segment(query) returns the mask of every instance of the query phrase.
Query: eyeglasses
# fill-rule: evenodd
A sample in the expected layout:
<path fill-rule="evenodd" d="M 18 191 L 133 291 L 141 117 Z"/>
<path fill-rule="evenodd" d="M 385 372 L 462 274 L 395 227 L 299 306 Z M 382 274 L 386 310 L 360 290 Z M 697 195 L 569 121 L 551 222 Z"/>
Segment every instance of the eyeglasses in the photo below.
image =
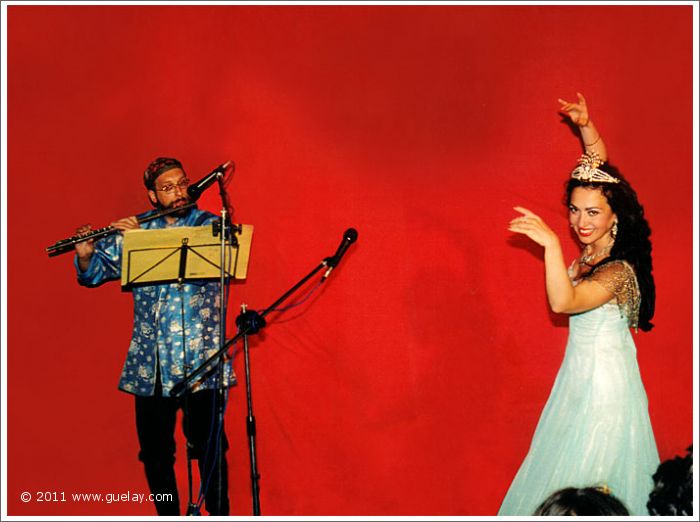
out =
<path fill-rule="evenodd" d="M 176 188 L 180 188 L 184 192 L 189 185 L 191 181 L 187 178 L 182 178 L 178 183 L 174 184 L 167 184 L 160 188 L 155 190 L 160 191 L 165 193 L 170 194 L 174 192 Z"/>

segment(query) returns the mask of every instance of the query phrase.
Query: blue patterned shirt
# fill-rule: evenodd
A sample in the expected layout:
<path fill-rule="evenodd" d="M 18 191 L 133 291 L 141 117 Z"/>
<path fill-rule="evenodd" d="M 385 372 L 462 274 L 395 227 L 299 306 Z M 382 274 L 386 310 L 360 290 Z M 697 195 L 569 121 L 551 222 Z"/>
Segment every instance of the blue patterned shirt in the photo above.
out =
<path fill-rule="evenodd" d="M 175 283 L 137 286 L 132 289 L 134 304 L 134 320 L 132 337 L 118 386 L 120 390 L 141 396 L 154 396 L 156 377 L 159 370 L 164 396 L 178 383 L 219 349 L 220 317 L 220 280 L 187 281 L 182 285 Z M 121 279 L 122 234 L 114 234 L 96 241 L 88 269 L 83 273 L 78 266 L 77 255 L 74 260 L 80 285 L 91 287 L 98 286 L 108 281 Z M 162 217 L 140 224 L 143 229 L 155 229 L 186 226 L 201 226 L 210 224 L 219 218 L 215 214 L 192 208 L 187 215 L 170 224 Z M 217 388 L 217 373 L 196 382 L 191 391 Z M 224 381 L 228 387 L 235 384 L 235 377 L 229 360 L 224 366 Z"/>

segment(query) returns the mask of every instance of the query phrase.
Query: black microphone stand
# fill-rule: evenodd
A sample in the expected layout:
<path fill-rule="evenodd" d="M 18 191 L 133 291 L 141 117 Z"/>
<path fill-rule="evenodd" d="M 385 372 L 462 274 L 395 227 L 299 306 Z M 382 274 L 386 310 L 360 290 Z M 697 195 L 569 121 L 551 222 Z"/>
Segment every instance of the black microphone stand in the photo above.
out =
<path fill-rule="evenodd" d="M 205 361 L 184 379 L 173 387 L 169 393 L 173 397 L 180 396 L 186 389 L 191 381 L 204 372 L 211 372 L 215 367 L 214 361 L 221 355 L 221 352 L 226 350 L 233 344 L 249 333 L 257 333 L 261 327 L 267 325 L 264 320 L 260 326 L 259 321 L 271 312 L 304 284 L 315 274 L 328 265 L 328 261 L 332 258 L 324 258 L 320 264 L 304 277 L 277 300 L 265 309 L 262 313 L 258 313 L 251 310 L 247 313 L 257 315 L 259 328 L 255 332 L 251 332 L 252 326 L 246 325 L 233 337 L 225 342 L 222 348 Z"/>
<path fill-rule="evenodd" d="M 173 387 L 170 392 L 170 396 L 179 396 L 188 387 L 189 383 L 203 373 L 207 374 L 213 371 L 217 364 L 216 360 L 222 356 L 230 346 L 242 338 L 247 339 L 247 335 L 256 333 L 266 325 L 265 317 L 293 294 L 320 270 L 331 265 L 336 266 L 338 261 L 335 255 L 324 259 L 310 272 L 261 313 L 251 310 L 246 311 L 236 321 L 239 325 L 239 329 L 236 335 L 225 342 L 219 350 L 195 369 L 182 381 Z M 259 515 L 260 511 L 257 463 L 255 455 L 255 422 L 252 413 L 252 398 L 250 394 L 250 382 L 247 344 L 243 347 L 246 354 L 246 377 L 249 409 L 247 422 L 251 464 L 251 473 L 253 496 L 253 505 L 254 515 Z"/>
<path fill-rule="evenodd" d="M 252 392 L 248 336 L 251 333 L 256 333 L 264 324 L 264 319 L 260 318 L 255 311 L 247 311 L 247 305 L 241 304 L 241 314 L 236 318 L 236 323 L 240 329 L 244 329 L 247 333 L 243 333 L 247 406 L 246 431 L 248 439 L 250 468 L 253 511 L 253 516 L 260 516 L 259 481 L 260 477 L 257 467 L 256 444 L 256 427 L 255 418 L 253 413 Z"/>
<path fill-rule="evenodd" d="M 227 296 L 226 287 L 227 283 L 226 256 L 226 242 L 229 238 L 233 242 L 231 217 L 234 212 L 224 185 L 224 172 L 219 172 L 216 178 L 219 188 L 219 192 L 222 204 L 220 222 L 213 225 L 213 236 L 220 235 L 220 305 L 219 360 L 218 365 L 219 369 L 218 376 L 217 423 L 218 431 L 215 443 L 217 466 L 217 505 L 222 506 L 223 496 L 229 493 L 222 491 L 224 449 L 223 444 L 224 434 L 224 415 L 226 388 L 224 381 L 225 361 L 223 348 L 226 337 L 226 320 Z M 207 495 L 204 489 L 202 494 Z M 201 476 L 200 481 L 205 480 Z"/>
<path fill-rule="evenodd" d="M 231 218 L 233 212 L 228 195 L 224 186 L 224 171 L 216 174 L 222 206 L 220 213 L 220 219 L 212 224 L 212 235 L 220 237 L 220 293 L 219 298 L 220 320 L 219 345 L 217 366 L 213 367 L 211 373 L 218 367 L 216 403 L 217 433 L 214 442 L 217 476 L 217 505 L 221 507 L 223 498 L 227 492 L 222 491 L 224 449 L 223 445 L 226 386 L 224 380 L 224 370 L 225 358 L 224 344 L 226 337 L 226 309 L 227 305 L 226 294 L 227 285 L 226 248 L 226 241 L 230 239 L 232 246 L 236 240 L 231 233 L 237 228 L 232 225 Z M 187 515 L 196 515 L 197 504 L 192 503 L 192 484 L 191 465 L 188 458 L 189 500 Z M 205 485 L 208 481 L 206 477 L 200 476 L 200 480 L 202 495 L 206 495 Z M 205 451 L 205 465 L 200 469 L 207 469 L 206 462 L 209 453 Z M 197 194 L 194 199 L 198 199 L 201 194 Z M 189 382 L 187 374 L 184 382 Z"/>

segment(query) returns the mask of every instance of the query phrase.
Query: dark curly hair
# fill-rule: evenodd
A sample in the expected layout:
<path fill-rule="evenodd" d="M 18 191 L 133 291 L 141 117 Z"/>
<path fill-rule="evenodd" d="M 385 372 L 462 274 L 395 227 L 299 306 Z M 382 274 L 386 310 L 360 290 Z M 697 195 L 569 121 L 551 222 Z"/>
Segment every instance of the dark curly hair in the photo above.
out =
<path fill-rule="evenodd" d="M 654 488 L 650 494 L 647 506 L 650 515 L 688 516 L 693 514 L 693 455 L 692 444 L 687 450 L 686 457 L 677 457 L 661 462 L 653 476 Z"/>
<path fill-rule="evenodd" d="M 565 202 L 566 206 L 570 205 L 572 192 L 577 187 L 591 188 L 600 190 L 605 197 L 612 210 L 617 215 L 617 233 L 609 257 L 602 261 L 598 267 L 614 260 L 625 260 L 634 268 L 639 286 L 641 295 L 639 318 L 639 328 L 643 331 L 650 331 L 654 325 L 650 322 L 654 315 L 655 307 L 655 285 L 652 273 L 652 245 L 650 240 L 651 230 L 645 217 L 643 206 L 638 202 L 637 194 L 617 168 L 606 163 L 598 168 L 619 179 L 620 183 L 607 183 L 584 181 L 572 178 L 567 182 Z"/>
<path fill-rule="evenodd" d="M 624 504 L 612 494 L 601 488 L 591 487 L 579 488 L 569 487 L 556 491 L 541 503 L 533 514 L 535 516 L 628 516 L 629 512 Z"/>

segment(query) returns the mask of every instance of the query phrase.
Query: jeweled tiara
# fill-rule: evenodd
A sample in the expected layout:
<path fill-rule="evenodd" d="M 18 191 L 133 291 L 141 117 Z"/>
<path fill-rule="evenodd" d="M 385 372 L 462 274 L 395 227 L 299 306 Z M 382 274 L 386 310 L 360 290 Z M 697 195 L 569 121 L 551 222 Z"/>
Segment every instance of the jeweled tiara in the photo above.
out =
<path fill-rule="evenodd" d="M 620 180 L 603 171 L 598 168 L 603 162 L 597 152 L 587 152 L 582 155 L 578 162 L 578 166 L 571 172 L 571 178 L 586 182 L 619 183 Z"/>

